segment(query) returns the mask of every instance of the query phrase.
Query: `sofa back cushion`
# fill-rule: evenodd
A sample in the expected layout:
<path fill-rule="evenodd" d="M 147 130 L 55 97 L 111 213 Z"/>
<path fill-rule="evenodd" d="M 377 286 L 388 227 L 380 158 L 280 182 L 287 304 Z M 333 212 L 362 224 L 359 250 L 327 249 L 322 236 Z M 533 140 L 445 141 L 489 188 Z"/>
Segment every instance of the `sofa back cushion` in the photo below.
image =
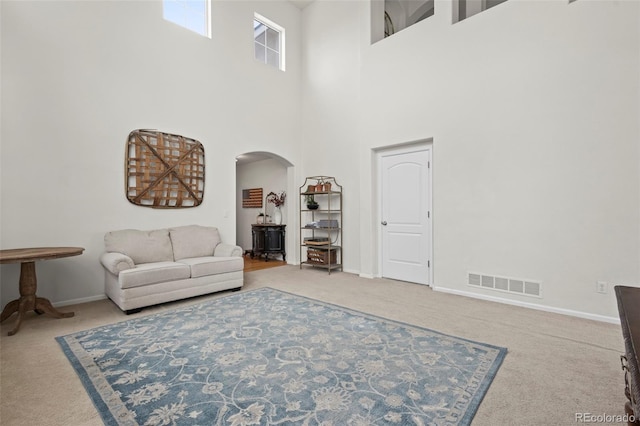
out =
<path fill-rule="evenodd" d="M 171 241 L 173 248 L 174 259 L 177 261 L 182 259 L 209 256 L 213 256 L 215 248 L 221 241 L 218 229 L 214 227 L 207 227 L 196 225 L 191 225 L 173 228 L 170 228 L 169 232 Z"/>
<path fill-rule="evenodd" d="M 130 257 L 136 264 L 167 261 L 173 261 L 172 245 L 169 236 L 169 230 L 165 229 L 146 231 L 128 229 L 126 230 L 114 231 L 110 232 L 105 235 L 105 250 L 108 252 L 116 252 L 123 253 Z"/>

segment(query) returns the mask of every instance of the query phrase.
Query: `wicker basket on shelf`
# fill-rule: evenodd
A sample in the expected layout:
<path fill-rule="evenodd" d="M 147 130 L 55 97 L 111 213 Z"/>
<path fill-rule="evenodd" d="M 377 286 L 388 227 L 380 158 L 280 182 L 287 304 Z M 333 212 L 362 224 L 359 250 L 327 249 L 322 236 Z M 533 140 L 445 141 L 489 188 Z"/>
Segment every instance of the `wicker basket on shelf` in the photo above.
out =
<path fill-rule="evenodd" d="M 333 264 L 337 264 L 337 257 L 335 249 L 330 249 L 308 248 L 307 252 L 307 256 L 308 262 L 318 264 L 326 265 Z"/>

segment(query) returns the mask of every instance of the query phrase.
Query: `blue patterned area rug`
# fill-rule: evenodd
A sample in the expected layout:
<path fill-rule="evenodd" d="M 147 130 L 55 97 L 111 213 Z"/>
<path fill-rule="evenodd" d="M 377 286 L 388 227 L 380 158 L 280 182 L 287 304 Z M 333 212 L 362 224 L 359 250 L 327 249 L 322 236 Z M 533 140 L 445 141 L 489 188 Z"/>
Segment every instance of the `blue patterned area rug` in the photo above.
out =
<path fill-rule="evenodd" d="M 389 320 L 269 288 L 235 293 L 202 303 L 56 338 L 107 425 L 335 425 L 469 425 L 506 354 L 506 349 L 446 335 L 427 329 Z"/>

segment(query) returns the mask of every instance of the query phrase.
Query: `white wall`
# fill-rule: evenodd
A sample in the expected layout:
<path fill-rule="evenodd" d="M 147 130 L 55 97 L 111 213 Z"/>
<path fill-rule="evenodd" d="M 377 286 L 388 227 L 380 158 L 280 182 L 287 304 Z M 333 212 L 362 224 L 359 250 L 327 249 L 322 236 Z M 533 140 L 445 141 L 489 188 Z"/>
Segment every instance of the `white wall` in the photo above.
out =
<path fill-rule="evenodd" d="M 540 280 L 544 288 L 541 300 L 507 295 L 512 301 L 616 317 L 614 294 L 595 294 L 595 281 L 632 285 L 640 282 L 639 40 L 640 12 L 638 2 L 512 0 L 453 25 L 451 1 L 436 1 L 436 15 L 371 46 L 369 1 L 316 1 L 301 12 L 287 2 L 213 2 L 213 39 L 202 38 L 161 19 L 161 2 L 1 2 L 2 59 L 1 248 L 48 245 L 78 245 L 88 248 L 82 257 L 39 263 L 40 293 L 56 302 L 87 299 L 103 294 L 102 272 L 98 260 L 105 231 L 128 227 L 144 229 L 192 223 L 218 225 L 226 241 L 235 237 L 235 156 L 252 151 L 274 152 L 297 166 L 287 177 L 289 189 L 311 175 L 332 175 L 344 186 L 344 269 L 367 276 L 378 275 L 375 170 L 372 160 L 374 149 L 416 140 L 433 139 L 434 284 L 450 291 L 491 294 L 465 285 L 467 271 Z M 173 211 L 138 208 L 125 201 L 123 185 L 124 142 L 130 130 L 147 127 L 179 133 L 201 140 L 206 148 L 207 180 L 204 204 L 198 208 Z M 249 27 L 254 10 L 287 29 L 287 73 L 254 62 Z M 2 304 L 16 297 L 17 265 L 2 265 Z"/>
<path fill-rule="evenodd" d="M 298 145 L 300 106 L 300 11 L 288 2 L 213 1 L 212 10 L 213 37 L 207 39 L 162 19 L 161 1 L 60 1 L 38 2 L 1 2 L 2 69 L 1 248 L 40 246 L 81 246 L 87 249 L 80 257 L 38 263 L 39 294 L 55 303 L 88 300 L 104 295 L 103 273 L 99 261 L 105 231 L 126 228 L 149 229 L 197 223 L 219 227 L 224 241 L 235 242 L 235 157 L 242 152 L 271 151 L 298 164 L 300 155 Z M 129 131 L 139 128 L 154 128 L 199 139 L 205 147 L 206 175 L 204 203 L 195 209 L 159 210 L 134 206 L 126 200 L 124 192 L 124 147 Z M 287 34 L 287 72 L 283 72 L 253 60 L 252 25 L 254 11 L 285 27 Z M 19 265 L 2 265 L 2 305 L 18 296 Z"/>
<path fill-rule="evenodd" d="M 373 149 L 433 137 L 434 284 L 444 290 L 503 297 L 517 303 L 533 303 L 556 309 L 613 318 L 617 316 L 612 284 L 636 285 L 640 282 L 639 263 L 639 78 L 639 3 L 631 2 L 580 1 L 570 4 L 561 0 L 540 2 L 511 0 L 452 26 L 452 2 L 436 1 L 436 15 L 370 46 L 369 2 L 315 2 L 302 13 L 306 24 L 324 20 L 332 25 L 306 27 L 305 50 L 321 70 L 306 76 L 305 89 L 320 81 L 345 90 L 307 91 L 305 118 L 317 117 L 316 124 L 329 120 L 330 125 L 314 127 L 304 141 L 326 141 L 328 152 L 342 150 L 351 158 L 356 148 L 360 172 L 359 183 L 359 233 L 360 273 L 365 276 L 379 274 L 376 235 L 378 227 Z M 542 281 L 542 299 L 491 292 L 466 286 L 467 271 Z M 608 295 L 595 293 L 597 279 L 610 282 Z M 354 46 L 354 30 L 359 30 L 360 47 Z M 305 166 L 313 158 L 305 145 Z M 322 157 L 326 168 L 336 163 L 328 157 Z M 352 112 L 355 107 L 360 113 L 357 123 Z M 336 138 L 336 130 L 350 138 Z M 356 255 L 347 248 L 346 259 Z M 309 58 L 305 58 L 305 68 L 309 74 Z"/>
<path fill-rule="evenodd" d="M 343 1 L 335 2 L 315 1 L 303 10 L 302 25 L 304 34 L 303 61 L 303 134 L 303 160 L 301 169 L 309 176 L 321 175 L 334 177 L 343 188 L 343 227 L 342 242 L 344 271 L 360 273 L 359 227 L 360 204 L 358 171 L 360 167 L 358 151 L 360 105 L 359 101 L 360 33 L 358 24 L 360 8 L 359 2 Z M 304 175 L 300 180 L 300 186 L 304 181 Z"/>
<path fill-rule="evenodd" d="M 287 192 L 284 205 L 281 209 L 282 215 L 282 224 L 288 225 L 285 229 L 286 233 L 295 232 L 295 227 L 289 222 L 289 205 L 296 200 L 296 192 L 292 195 L 287 189 L 287 169 L 282 160 L 274 159 L 268 159 L 236 166 L 237 195 L 236 208 L 237 214 L 236 229 L 237 243 L 245 250 L 252 250 L 252 240 L 251 225 L 256 223 L 258 213 L 265 212 L 273 217 L 274 203 L 265 203 L 265 198 L 271 191 L 279 195 L 282 191 Z M 242 189 L 263 188 L 263 208 L 242 208 Z M 294 252 L 296 248 L 288 244 L 285 248 L 288 254 Z"/>

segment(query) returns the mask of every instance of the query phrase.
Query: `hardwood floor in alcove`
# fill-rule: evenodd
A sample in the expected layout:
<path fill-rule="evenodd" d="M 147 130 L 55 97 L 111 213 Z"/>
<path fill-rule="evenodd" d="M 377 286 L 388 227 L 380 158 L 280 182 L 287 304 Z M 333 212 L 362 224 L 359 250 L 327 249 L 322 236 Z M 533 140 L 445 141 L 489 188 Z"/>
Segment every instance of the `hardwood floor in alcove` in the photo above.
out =
<path fill-rule="evenodd" d="M 243 256 L 244 258 L 244 272 L 247 272 L 264 269 L 286 265 L 286 262 L 282 260 L 271 258 L 265 262 L 264 257 L 255 257 L 252 259 L 250 255 L 247 254 Z"/>

